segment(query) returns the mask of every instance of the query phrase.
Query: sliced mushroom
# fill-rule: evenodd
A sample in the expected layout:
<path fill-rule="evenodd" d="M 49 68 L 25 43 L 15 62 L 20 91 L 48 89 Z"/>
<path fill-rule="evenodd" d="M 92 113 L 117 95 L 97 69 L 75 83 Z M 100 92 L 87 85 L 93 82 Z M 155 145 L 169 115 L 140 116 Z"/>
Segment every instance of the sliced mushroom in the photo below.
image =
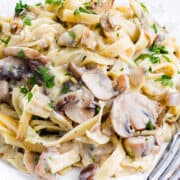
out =
<path fill-rule="evenodd" d="M 60 46 L 75 47 L 79 45 L 79 44 L 84 45 L 88 48 L 91 49 L 95 49 L 96 45 L 95 35 L 94 35 L 93 31 L 92 31 L 87 27 L 83 25 L 79 24 L 77 25 L 76 25 L 68 31 L 63 33 L 59 38 L 58 43 Z"/>
<path fill-rule="evenodd" d="M 145 70 L 142 68 L 135 68 L 134 70 L 133 68 L 129 76 L 130 82 L 131 83 L 133 87 L 137 88 L 141 88 L 145 80 Z"/>
<path fill-rule="evenodd" d="M 0 83 L 0 91 L 1 89 L 0 98 L 0 102 L 9 102 L 10 95 L 9 92 L 9 85 L 7 81 L 1 80 Z"/>
<path fill-rule="evenodd" d="M 109 11 L 112 7 L 114 3 L 114 0 L 105 0 L 107 1 L 99 0 L 94 0 L 90 1 L 88 8 L 89 8 L 95 13 L 99 14 L 103 14 Z"/>
<path fill-rule="evenodd" d="M 44 64 L 48 63 L 51 60 L 46 56 L 42 55 L 37 51 L 33 49 L 29 48 L 21 47 L 8 47 L 4 49 L 3 52 L 4 56 L 11 56 L 18 57 L 20 52 L 22 54 L 22 58 L 25 59 L 32 60 L 36 60 Z"/>
<path fill-rule="evenodd" d="M 137 130 L 141 130 L 146 129 L 146 126 L 150 119 L 153 125 L 155 125 L 158 115 L 159 111 L 159 107 L 157 102 L 151 100 L 145 96 L 139 93 L 130 93 L 126 94 L 123 94 L 117 97 L 114 101 L 113 106 L 111 112 L 111 119 L 114 131 L 120 136 L 123 137 L 129 137 L 134 135 L 136 129 Z"/>
<path fill-rule="evenodd" d="M 166 104 L 169 106 L 180 106 L 180 92 L 171 92 L 173 93 L 168 93 L 167 97 L 166 98 Z"/>
<path fill-rule="evenodd" d="M 121 21 L 122 17 L 120 13 L 112 11 L 108 12 L 106 14 L 102 15 L 101 20 L 100 19 L 101 26 L 105 32 L 109 32 L 116 31 L 121 28 Z"/>
<path fill-rule="evenodd" d="M 96 98 L 103 100 L 108 100 L 118 94 L 117 93 L 113 88 L 113 86 L 112 82 L 109 77 L 104 74 L 103 70 L 97 68 L 92 70 L 86 71 L 84 72 L 81 78 L 82 78 L 82 80 L 85 84 L 90 90 L 93 93 Z"/>
<path fill-rule="evenodd" d="M 155 144 L 155 140 L 154 136 L 140 136 L 136 137 L 130 137 L 124 140 L 124 147 L 126 151 L 128 154 L 129 155 L 133 157 L 141 157 L 149 155 L 152 151 Z"/>
<path fill-rule="evenodd" d="M 84 83 L 93 94 L 96 98 L 103 100 L 108 100 L 118 94 L 114 90 L 112 82 L 108 76 L 107 77 L 103 71 L 103 70 L 96 68 L 88 70 L 84 68 L 81 68 L 77 66 L 73 63 L 70 63 L 68 66 L 69 70 L 72 72 L 73 76 L 79 79 L 81 78 Z"/>
<path fill-rule="evenodd" d="M 66 94 L 62 96 L 56 105 L 56 110 L 60 109 L 64 111 L 67 117 L 71 119 L 73 121 L 77 123 L 80 123 L 87 120 L 91 118 L 95 115 L 95 106 L 93 106 L 93 103 L 94 97 L 87 89 L 83 88 L 82 89 L 72 92 Z"/>
<path fill-rule="evenodd" d="M 79 67 L 72 62 L 71 61 L 68 65 L 68 69 L 72 74 L 75 78 L 80 79 L 85 69 Z"/>
<path fill-rule="evenodd" d="M 6 57 L 8 58 L 1 59 L 0 62 L 0 79 L 5 80 L 21 80 L 23 76 L 24 73 L 25 75 L 28 71 L 27 65 L 22 61 L 17 58 L 13 57 Z"/>
<path fill-rule="evenodd" d="M 129 77 L 126 75 L 120 75 L 117 79 L 117 90 L 121 93 L 126 91 L 130 88 Z"/>
<path fill-rule="evenodd" d="M 97 165 L 95 164 L 89 164 L 89 165 L 82 169 L 80 173 L 79 179 L 82 180 L 93 180 L 93 178 L 95 174 L 97 169 Z"/>

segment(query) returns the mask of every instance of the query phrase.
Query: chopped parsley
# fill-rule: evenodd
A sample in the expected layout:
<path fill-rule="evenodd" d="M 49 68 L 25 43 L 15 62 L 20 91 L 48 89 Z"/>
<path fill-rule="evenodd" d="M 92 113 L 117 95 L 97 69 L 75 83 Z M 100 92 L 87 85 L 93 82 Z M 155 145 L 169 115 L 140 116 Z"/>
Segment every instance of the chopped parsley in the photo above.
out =
<path fill-rule="evenodd" d="M 54 101 L 52 99 L 51 102 L 48 104 L 49 108 L 53 109 L 54 107 Z"/>
<path fill-rule="evenodd" d="M 41 77 L 45 86 L 48 88 L 52 88 L 55 84 L 54 82 L 55 76 L 49 73 L 48 68 L 44 67 L 41 67 L 38 71 L 38 73 Z"/>
<path fill-rule="evenodd" d="M 99 113 L 101 109 L 101 107 L 100 106 L 96 106 L 96 113 Z"/>
<path fill-rule="evenodd" d="M 123 67 L 121 68 L 120 69 L 121 72 L 125 70 L 124 69 Z"/>
<path fill-rule="evenodd" d="M 135 62 L 136 64 L 139 59 L 145 60 L 143 59 L 150 58 L 148 59 L 152 62 L 151 63 L 155 64 L 156 63 L 160 63 L 160 58 L 156 56 L 153 54 L 142 54 L 135 59 Z"/>
<path fill-rule="evenodd" d="M 8 36 L 7 39 L 0 39 L 1 42 L 4 43 L 5 46 L 7 46 L 11 38 L 12 37 Z"/>
<path fill-rule="evenodd" d="M 167 49 L 166 50 L 165 46 L 159 46 L 159 47 L 155 44 L 153 44 L 149 49 L 150 51 L 156 54 L 168 54 L 169 53 Z"/>
<path fill-rule="evenodd" d="M 51 66 L 55 67 L 55 62 L 53 60 L 51 63 Z"/>
<path fill-rule="evenodd" d="M 150 66 L 148 70 L 150 72 L 152 72 L 152 67 Z"/>
<path fill-rule="evenodd" d="M 27 96 L 28 102 L 30 102 L 33 96 L 32 92 L 28 92 Z"/>
<path fill-rule="evenodd" d="M 171 62 L 170 58 L 168 56 L 164 55 L 162 55 L 164 59 L 168 62 Z"/>
<path fill-rule="evenodd" d="M 29 83 L 33 86 L 38 83 L 37 80 L 37 79 L 36 75 L 32 75 L 34 76 L 30 76 L 29 79 Z"/>
<path fill-rule="evenodd" d="M 22 3 L 22 0 L 19 0 L 18 4 L 17 2 L 15 8 L 15 13 L 16 15 L 20 15 L 23 11 L 29 9 L 29 5 L 25 4 Z"/>
<path fill-rule="evenodd" d="M 29 26 L 31 26 L 32 22 L 31 24 L 31 19 L 30 18 L 26 16 L 26 17 L 23 18 L 23 24 Z"/>
<path fill-rule="evenodd" d="M 64 83 L 62 89 L 61 88 L 61 93 L 65 94 L 66 93 L 70 91 L 70 84 L 71 83 L 68 82 Z"/>
<path fill-rule="evenodd" d="M 167 75 L 162 75 L 162 76 L 154 81 L 159 82 L 164 86 L 167 86 L 172 87 L 173 85 L 173 81 L 171 76 Z"/>
<path fill-rule="evenodd" d="M 65 1 L 65 0 L 47 0 L 44 2 L 48 4 L 52 4 L 63 5 Z"/>
<path fill-rule="evenodd" d="M 146 129 L 149 130 L 153 130 L 154 128 L 154 127 L 151 120 L 150 119 L 146 125 Z"/>
<path fill-rule="evenodd" d="M 76 37 L 74 32 L 72 31 L 68 31 L 69 36 L 73 39 L 75 39 L 75 37 Z"/>
<path fill-rule="evenodd" d="M 25 95 L 28 93 L 28 90 L 26 86 L 21 86 L 20 88 L 20 92 Z"/>
<path fill-rule="evenodd" d="M 180 70 L 178 70 L 177 73 L 180 74 Z"/>
<path fill-rule="evenodd" d="M 17 57 L 21 59 L 24 58 L 24 53 L 23 49 L 22 49 L 18 52 Z"/>
<path fill-rule="evenodd" d="M 140 3 L 141 6 L 146 13 L 149 13 L 148 9 L 144 3 Z"/>
<path fill-rule="evenodd" d="M 95 27 L 96 28 L 100 28 L 101 26 L 100 22 L 99 24 L 98 22 Z"/>
<path fill-rule="evenodd" d="M 95 13 L 88 9 L 86 8 L 80 7 L 74 11 L 74 15 L 79 15 L 81 13 L 94 14 L 95 14 Z"/>
<path fill-rule="evenodd" d="M 155 24 L 154 23 L 152 27 L 153 29 L 155 34 L 159 33 L 158 32 L 157 25 Z"/>
<path fill-rule="evenodd" d="M 40 2 L 35 4 L 37 5 L 35 6 L 42 6 L 42 3 Z"/>

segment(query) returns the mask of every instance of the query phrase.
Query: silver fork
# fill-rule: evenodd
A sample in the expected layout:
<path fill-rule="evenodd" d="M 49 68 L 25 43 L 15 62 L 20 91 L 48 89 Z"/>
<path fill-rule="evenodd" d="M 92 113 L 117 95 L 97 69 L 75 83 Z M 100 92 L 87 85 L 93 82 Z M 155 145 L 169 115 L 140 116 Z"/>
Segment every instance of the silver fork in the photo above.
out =
<path fill-rule="evenodd" d="M 174 135 L 172 139 L 166 148 L 164 156 L 161 157 L 158 163 L 152 171 L 148 177 L 147 180 L 165 180 L 172 179 L 173 176 L 176 177 L 177 175 L 177 179 L 180 179 L 179 173 L 180 169 L 180 130 L 178 130 L 178 132 Z M 174 177 L 173 179 L 174 180 Z"/>

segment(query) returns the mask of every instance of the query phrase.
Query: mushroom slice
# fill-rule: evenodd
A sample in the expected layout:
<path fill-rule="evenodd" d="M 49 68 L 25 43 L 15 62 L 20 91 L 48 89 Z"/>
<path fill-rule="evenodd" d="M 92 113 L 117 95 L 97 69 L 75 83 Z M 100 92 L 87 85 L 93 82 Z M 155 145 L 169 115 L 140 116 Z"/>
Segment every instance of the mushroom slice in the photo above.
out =
<path fill-rule="evenodd" d="M 67 116 L 69 118 L 75 122 L 77 123 L 81 123 L 91 118 L 95 115 L 95 106 L 93 106 L 93 101 L 94 97 L 87 89 L 83 88 L 84 89 L 80 90 L 77 98 L 77 101 L 75 101 L 66 105 L 65 108 L 65 113 Z"/>
<path fill-rule="evenodd" d="M 170 94 L 169 92 L 166 98 L 166 104 L 169 106 L 180 106 L 180 92 L 171 92 Z"/>
<path fill-rule="evenodd" d="M 92 11 L 98 14 L 103 14 L 109 11 L 109 9 L 110 11 L 114 3 L 114 0 L 104 0 L 106 1 L 100 0 L 92 0 L 90 6 L 91 4 L 90 9 L 91 7 Z"/>
<path fill-rule="evenodd" d="M 151 100 L 145 96 L 139 93 L 127 93 L 129 94 L 124 94 L 119 96 L 114 100 L 113 105 L 111 112 L 111 119 L 114 131 L 120 136 L 125 138 L 134 135 L 135 130 L 141 130 L 146 129 L 147 123 L 151 120 L 154 126 L 159 112 L 159 107 L 157 102 Z"/>
<path fill-rule="evenodd" d="M 21 52 L 22 56 L 23 59 L 36 60 L 44 64 L 48 63 L 51 60 L 46 56 L 42 55 L 37 51 L 33 49 L 29 48 L 21 47 L 8 47 L 4 49 L 3 52 L 4 56 L 12 56 L 17 57 L 21 56 L 19 55 Z"/>
<path fill-rule="evenodd" d="M 82 68 L 77 66 L 77 65 L 74 64 L 76 63 L 70 62 L 68 65 L 68 69 L 72 74 L 75 78 L 80 79 L 85 69 Z"/>
<path fill-rule="evenodd" d="M 145 70 L 142 68 L 136 68 L 132 70 L 129 76 L 130 82 L 133 86 L 133 87 L 137 88 L 141 88 L 145 80 Z"/>
<path fill-rule="evenodd" d="M 82 88 L 82 89 L 72 92 L 66 94 L 61 97 L 60 98 L 57 102 L 56 107 L 56 111 L 64 111 L 67 117 L 71 119 L 73 121 L 77 123 L 81 123 L 91 118 L 95 115 L 95 106 L 93 106 L 93 103 L 94 97 L 86 88 Z"/>
<path fill-rule="evenodd" d="M 1 89 L 0 98 L 0 102 L 9 102 L 10 95 L 9 90 L 9 85 L 7 81 L 1 80 L 0 83 L 0 91 Z"/>
<path fill-rule="evenodd" d="M 129 90 L 130 87 L 129 78 L 127 75 L 120 75 L 117 79 L 117 90 L 121 93 Z"/>
<path fill-rule="evenodd" d="M 28 69 L 25 63 L 18 59 L 19 58 L 12 57 L 9 57 L 5 58 L 1 60 L 0 61 L 0 79 L 5 80 L 21 80 L 23 76 L 23 74 L 26 74 L 28 70 Z"/>
<path fill-rule="evenodd" d="M 126 151 L 128 154 L 129 155 L 133 157 L 141 157 L 149 155 L 152 151 L 155 144 L 155 140 L 154 136 L 140 136 L 136 137 L 130 137 L 124 140 L 124 147 Z"/>
<path fill-rule="evenodd" d="M 82 78 L 82 80 L 85 84 L 90 90 L 94 95 L 97 98 L 103 100 L 108 100 L 113 97 L 117 94 L 114 90 L 113 87 L 112 82 L 109 77 L 105 75 L 103 71 L 97 68 L 95 69 L 84 72 L 81 78 Z"/>
<path fill-rule="evenodd" d="M 93 180 L 93 176 L 95 175 L 97 168 L 97 164 L 89 164 L 89 165 L 82 169 L 80 173 L 79 179 L 82 180 Z"/>

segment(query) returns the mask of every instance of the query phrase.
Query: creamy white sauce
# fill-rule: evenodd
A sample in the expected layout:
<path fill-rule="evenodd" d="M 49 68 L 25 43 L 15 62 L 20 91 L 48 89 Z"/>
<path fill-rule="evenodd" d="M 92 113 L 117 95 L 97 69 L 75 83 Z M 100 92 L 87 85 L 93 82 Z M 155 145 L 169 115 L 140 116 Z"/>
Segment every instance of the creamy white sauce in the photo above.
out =
<path fill-rule="evenodd" d="M 152 15 L 160 25 L 167 27 L 167 29 L 171 36 L 172 36 L 176 37 L 180 45 L 180 9 L 179 11 L 180 4 L 180 0 L 155 0 L 157 1 L 149 0 L 140 1 L 146 4 Z M 5 179 L 22 180 L 27 179 L 25 180 L 30 180 L 34 179 L 30 176 L 22 174 L 24 173 L 19 172 L 11 167 L 4 163 L 0 162 L 1 173 L 0 174 Z M 0 0 L 0 15 L 3 16 L 9 16 L 13 15 L 14 11 L 15 3 L 19 1 L 20 0 Z M 71 179 L 78 180 L 78 171 L 74 170 L 70 172 L 64 177 L 59 178 L 57 179 L 67 180 Z M 136 179 L 141 180 L 145 179 L 146 175 L 139 174 L 134 176 L 133 176 L 125 178 L 125 177 L 119 179 L 127 180 Z M 46 0 L 23 0 L 23 2 L 25 2 L 29 4 L 32 4 L 40 2 L 44 2 Z M 116 4 L 127 3 L 127 0 L 116 0 Z M 162 150 L 163 152 L 163 147 Z"/>

